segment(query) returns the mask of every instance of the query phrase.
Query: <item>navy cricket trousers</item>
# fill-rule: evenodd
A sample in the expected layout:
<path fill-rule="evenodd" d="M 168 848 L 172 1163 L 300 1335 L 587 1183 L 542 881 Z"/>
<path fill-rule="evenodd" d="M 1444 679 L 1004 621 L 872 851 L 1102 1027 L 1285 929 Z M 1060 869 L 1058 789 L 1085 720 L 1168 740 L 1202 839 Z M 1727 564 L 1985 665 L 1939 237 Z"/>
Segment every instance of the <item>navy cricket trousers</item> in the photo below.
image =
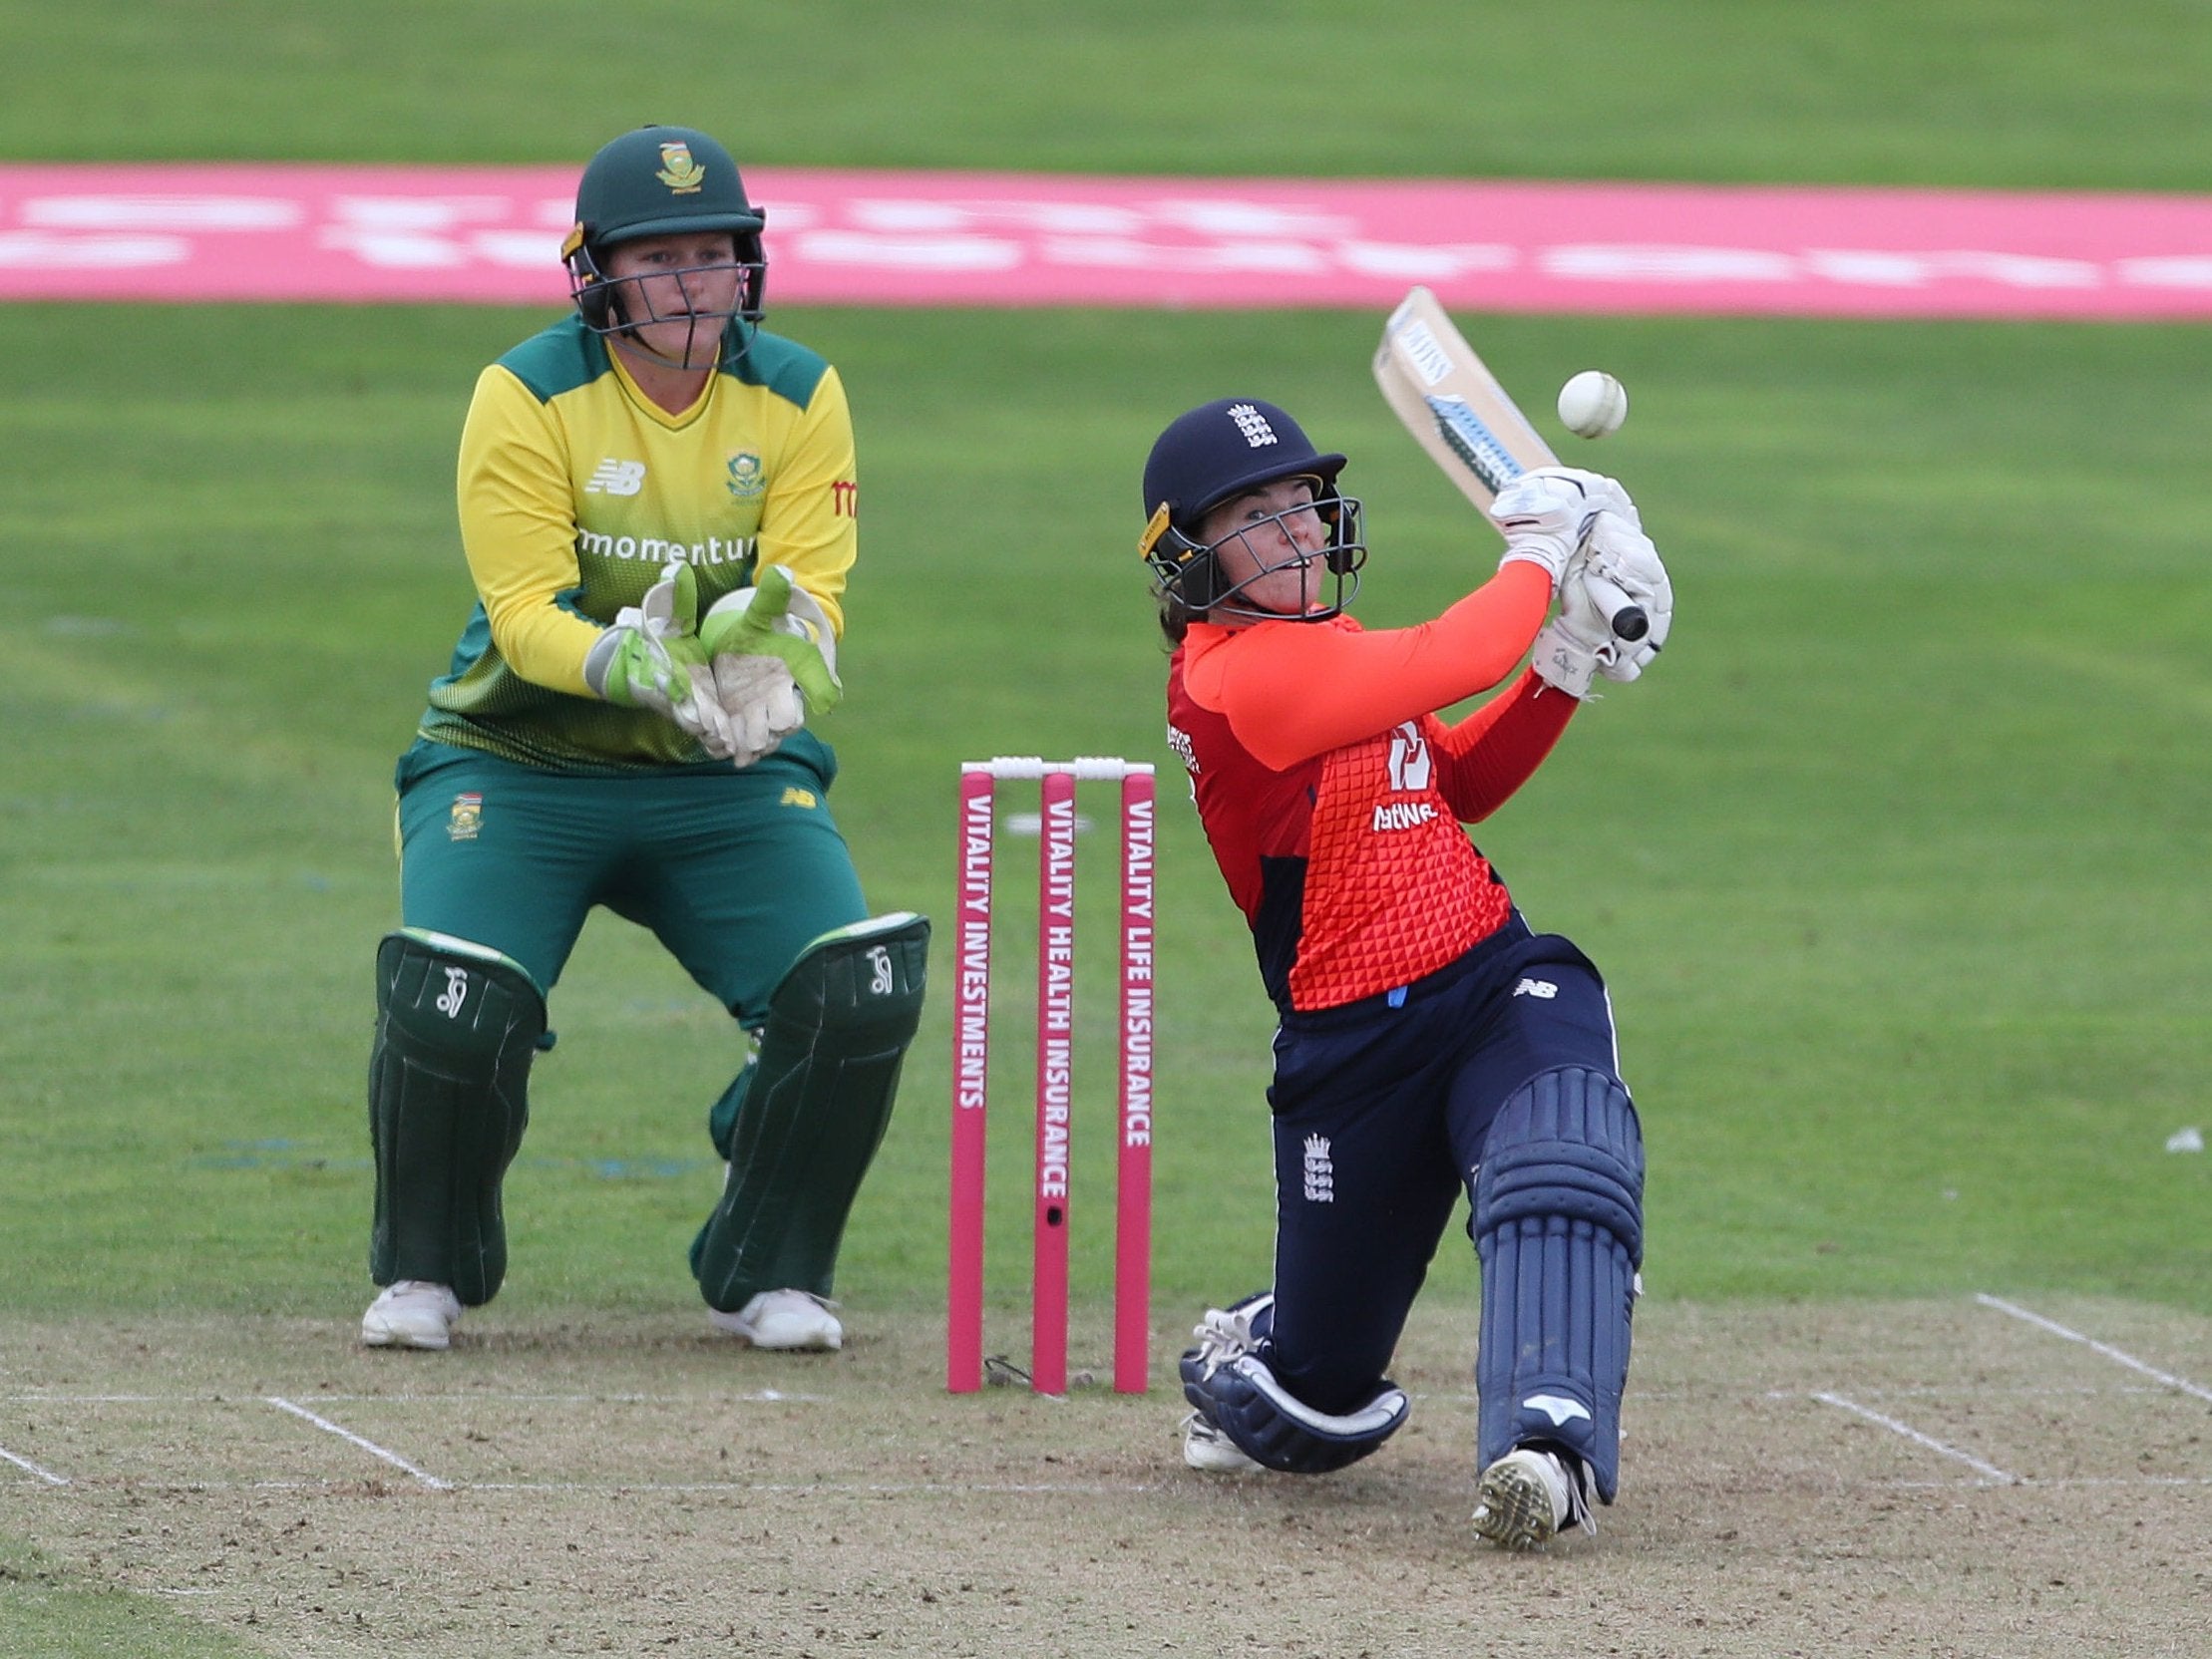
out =
<path fill-rule="evenodd" d="M 1339 1415 L 1366 1403 L 1382 1378 L 1460 1192 L 1471 1191 L 1486 1135 L 1502 1104 L 1528 1079 L 1558 1066 L 1587 1067 L 1619 1078 L 1608 993 L 1594 964 L 1563 936 L 1532 934 L 1517 911 L 1507 925 L 1457 961 L 1407 987 L 1339 1008 L 1284 1015 L 1276 1038 L 1273 1107 L 1278 1216 L 1270 1366 L 1285 1388 L 1316 1410 Z"/>

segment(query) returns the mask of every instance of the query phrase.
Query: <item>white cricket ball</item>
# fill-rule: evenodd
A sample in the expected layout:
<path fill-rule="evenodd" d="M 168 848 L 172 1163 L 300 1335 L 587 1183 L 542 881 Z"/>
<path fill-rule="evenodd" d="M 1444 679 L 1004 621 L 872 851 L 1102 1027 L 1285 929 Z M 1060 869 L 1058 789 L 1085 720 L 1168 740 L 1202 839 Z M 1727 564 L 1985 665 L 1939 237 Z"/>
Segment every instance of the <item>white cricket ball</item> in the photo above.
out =
<path fill-rule="evenodd" d="M 1620 381 L 1609 374 L 1594 369 L 1577 374 L 1567 381 L 1559 394 L 1558 411 L 1561 421 L 1569 430 L 1586 439 L 1597 439 L 1611 434 L 1621 427 L 1628 413 L 1628 396 Z"/>

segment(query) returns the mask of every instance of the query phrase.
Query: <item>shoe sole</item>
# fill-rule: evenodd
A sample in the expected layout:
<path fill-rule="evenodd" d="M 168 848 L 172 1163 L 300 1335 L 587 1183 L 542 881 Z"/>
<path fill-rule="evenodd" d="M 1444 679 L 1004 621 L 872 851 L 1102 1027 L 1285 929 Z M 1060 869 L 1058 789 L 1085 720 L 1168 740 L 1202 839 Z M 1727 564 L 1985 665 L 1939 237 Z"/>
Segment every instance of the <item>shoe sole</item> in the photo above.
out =
<path fill-rule="evenodd" d="M 372 1331 L 364 1326 L 360 1334 L 361 1346 L 372 1348 L 401 1348 L 425 1351 L 446 1351 L 450 1346 L 450 1337 L 443 1334 L 435 1336 L 389 1330 Z"/>
<path fill-rule="evenodd" d="M 1187 1440 L 1183 1450 L 1184 1462 L 1189 1469 L 1209 1474 L 1238 1475 L 1262 1472 L 1263 1466 L 1232 1445 L 1217 1447 Z"/>
<path fill-rule="evenodd" d="M 1527 1470 L 1510 1465 L 1500 1465 L 1485 1474 L 1478 1488 L 1478 1503 L 1472 1519 L 1476 1532 L 1502 1549 L 1517 1551 L 1533 1549 L 1551 1541 L 1556 1532 L 1551 1496 L 1540 1477 Z"/>
<path fill-rule="evenodd" d="M 827 1331 L 808 1333 L 794 1340 L 764 1341 L 733 1314 L 710 1308 L 708 1312 L 711 1328 L 763 1351 L 774 1352 L 839 1352 L 842 1346 L 842 1330 L 832 1333 Z"/>
<path fill-rule="evenodd" d="M 1187 1451 L 1183 1459 L 1187 1468 L 1207 1475 L 1226 1476 L 1240 1476 L 1261 1473 L 1264 1467 L 1249 1458 L 1240 1457 L 1234 1461 L 1220 1460 L 1211 1455 L 1194 1456 Z"/>

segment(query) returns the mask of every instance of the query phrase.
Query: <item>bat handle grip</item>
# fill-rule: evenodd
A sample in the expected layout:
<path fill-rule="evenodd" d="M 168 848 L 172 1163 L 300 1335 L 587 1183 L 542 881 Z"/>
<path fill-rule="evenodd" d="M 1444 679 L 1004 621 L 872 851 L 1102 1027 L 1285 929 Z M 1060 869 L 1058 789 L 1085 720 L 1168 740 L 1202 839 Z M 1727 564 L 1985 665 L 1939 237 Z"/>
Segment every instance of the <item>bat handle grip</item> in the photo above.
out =
<path fill-rule="evenodd" d="M 1618 638 L 1632 643 L 1642 640 L 1649 632 L 1650 624 L 1647 612 L 1616 584 L 1602 576 L 1585 572 L 1583 579 L 1592 599 L 1609 619 L 1613 631 Z"/>

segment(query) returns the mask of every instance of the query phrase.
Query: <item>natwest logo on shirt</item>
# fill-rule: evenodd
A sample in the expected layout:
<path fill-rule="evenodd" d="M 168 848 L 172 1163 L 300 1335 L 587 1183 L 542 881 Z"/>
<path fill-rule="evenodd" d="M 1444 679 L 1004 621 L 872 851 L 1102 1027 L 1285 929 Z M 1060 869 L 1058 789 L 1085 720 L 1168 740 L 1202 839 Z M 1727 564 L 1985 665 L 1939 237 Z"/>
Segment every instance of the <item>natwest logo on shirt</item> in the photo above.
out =
<path fill-rule="evenodd" d="M 621 497 L 637 496 L 642 489 L 647 467 L 643 462 L 618 460 L 609 458 L 601 461 L 584 488 L 586 494 L 603 494 Z"/>
<path fill-rule="evenodd" d="M 1374 808 L 1371 829 L 1377 832 L 1409 830 L 1434 821 L 1437 816 L 1433 803 L 1423 802 L 1380 803 Z"/>

